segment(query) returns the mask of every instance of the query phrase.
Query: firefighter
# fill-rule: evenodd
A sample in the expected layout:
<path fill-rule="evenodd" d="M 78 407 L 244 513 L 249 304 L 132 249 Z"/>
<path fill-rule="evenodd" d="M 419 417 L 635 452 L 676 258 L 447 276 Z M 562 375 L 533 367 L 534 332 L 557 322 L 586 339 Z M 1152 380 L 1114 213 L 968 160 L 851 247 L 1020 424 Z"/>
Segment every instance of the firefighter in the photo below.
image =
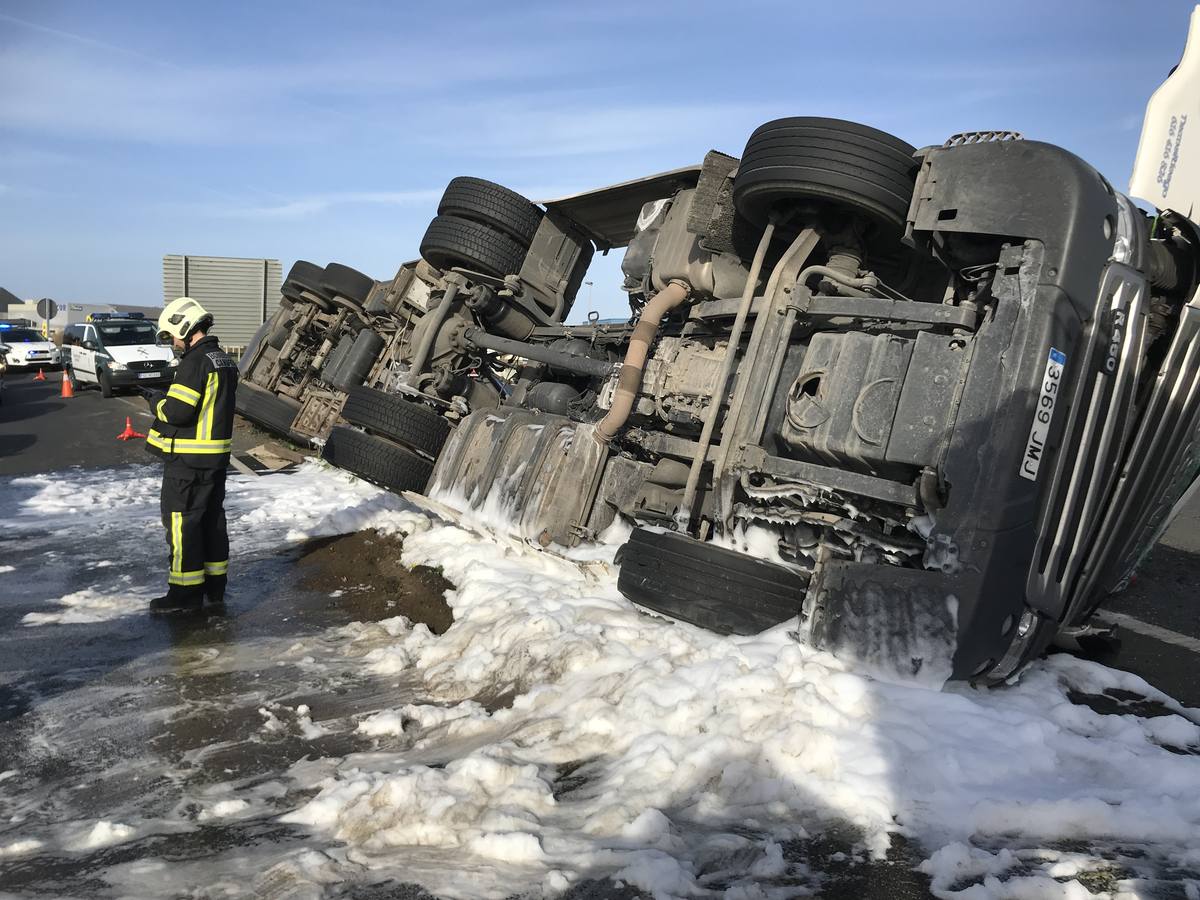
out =
<path fill-rule="evenodd" d="M 159 339 L 169 340 L 182 355 L 172 386 L 165 392 L 146 392 L 155 420 L 147 435 L 147 449 L 165 461 L 161 493 L 161 512 L 169 550 L 168 593 L 151 601 L 152 614 L 199 610 L 205 598 L 214 603 L 223 603 L 227 579 L 229 547 L 224 507 L 226 472 L 230 457 L 238 370 L 236 362 L 221 349 L 215 336 L 208 334 L 214 319 L 194 298 L 180 297 L 166 306 L 158 320 Z"/>

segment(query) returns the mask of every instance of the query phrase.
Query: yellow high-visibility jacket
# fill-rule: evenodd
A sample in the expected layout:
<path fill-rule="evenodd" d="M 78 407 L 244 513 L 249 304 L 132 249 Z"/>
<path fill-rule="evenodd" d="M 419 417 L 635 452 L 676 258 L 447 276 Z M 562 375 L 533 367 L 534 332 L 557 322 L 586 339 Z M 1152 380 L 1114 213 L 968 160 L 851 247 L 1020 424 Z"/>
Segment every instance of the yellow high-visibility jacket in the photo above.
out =
<path fill-rule="evenodd" d="M 176 372 L 175 378 L 165 397 L 156 404 L 156 420 L 147 435 L 147 450 L 169 461 L 179 461 L 196 468 L 220 468 L 228 465 L 232 441 L 238 371 L 236 362 L 221 349 L 215 336 L 207 336 L 185 351 Z"/>

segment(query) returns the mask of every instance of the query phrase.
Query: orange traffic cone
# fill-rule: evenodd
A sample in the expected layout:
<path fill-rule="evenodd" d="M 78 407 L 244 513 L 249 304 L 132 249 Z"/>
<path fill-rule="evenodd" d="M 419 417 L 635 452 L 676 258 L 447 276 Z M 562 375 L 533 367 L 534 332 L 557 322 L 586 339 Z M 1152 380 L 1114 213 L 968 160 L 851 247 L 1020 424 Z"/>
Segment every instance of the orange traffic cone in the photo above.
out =
<path fill-rule="evenodd" d="M 41 367 L 36 375 L 33 380 L 38 381 L 47 381 Z"/>
<path fill-rule="evenodd" d="M 65 370 L 64 369 L 62 378 L 61 397 L 64 398 L 74 398 L 74 393 L 73 388 Z"/>
<path fill-rule="evenodd" d="M 125 430 L 117 436 L 117 439 L 124 441 L 140 438 L 145 438 L 146 435 L 135 431 L 132 426 L 131 418 L 127 416 Z"/>

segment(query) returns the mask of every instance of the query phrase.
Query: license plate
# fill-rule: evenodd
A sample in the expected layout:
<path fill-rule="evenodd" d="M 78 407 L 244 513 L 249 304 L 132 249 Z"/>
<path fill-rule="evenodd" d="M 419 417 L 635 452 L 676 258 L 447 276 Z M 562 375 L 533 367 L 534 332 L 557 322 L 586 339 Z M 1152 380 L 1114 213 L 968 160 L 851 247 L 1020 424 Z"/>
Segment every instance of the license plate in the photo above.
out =
<path fill-rule="evenodd" d="M 1056 348 L 1051 348 L 1047 361 L 1038 402 L 1026 447 L 1019 470 L 1019 476 L 1031 481 L 1036 481 L 1041 461 L 1047 442 L 1066 360 L 1066 355 Z"/>
<path fill-rule="evenodd" d="M 147 372 L 145 373 L 139 373 L 137 377 L 141 379 L 152 378 L 156 378 L 160 377 L 160 373 L 156 372 Z"/>

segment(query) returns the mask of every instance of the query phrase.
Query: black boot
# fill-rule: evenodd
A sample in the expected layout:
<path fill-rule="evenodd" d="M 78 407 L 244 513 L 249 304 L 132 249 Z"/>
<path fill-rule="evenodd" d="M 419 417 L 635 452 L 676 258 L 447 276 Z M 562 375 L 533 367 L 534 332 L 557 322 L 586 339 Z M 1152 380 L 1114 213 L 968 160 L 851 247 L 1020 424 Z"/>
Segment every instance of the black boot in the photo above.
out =
<path fill-rule="evenodd" d="M 183 586 L 170 584 L 166 595 L 153 599 L 150 603 L 149 609 L 152 614 L 164 614 L 197 611 L 201 608 L 203 600 L 203 590 L 201 586 Z"/>
<path fill-rule="evenodd" d="M 210 604 L 219 605 L 224 603 L 225 592 L 228 578 L 227 575 L 208 575 L 205 579 L 203 590 L 205 598 Z"/>

